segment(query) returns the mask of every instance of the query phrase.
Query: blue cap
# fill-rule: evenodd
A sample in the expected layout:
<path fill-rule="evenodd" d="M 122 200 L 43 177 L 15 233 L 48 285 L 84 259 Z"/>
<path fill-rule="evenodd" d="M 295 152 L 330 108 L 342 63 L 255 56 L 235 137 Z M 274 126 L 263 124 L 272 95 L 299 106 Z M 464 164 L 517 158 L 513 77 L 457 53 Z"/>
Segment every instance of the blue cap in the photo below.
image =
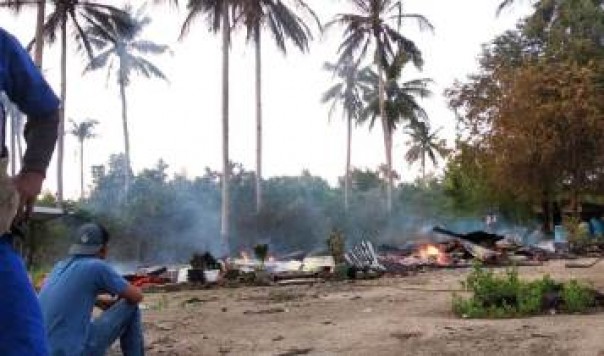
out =
<path fill-rule="evenodd" d="M 74 241 L 69 250 L 69 255 L 96 255 L 101 249 L 109 240 L 109 234 L 101 225 L 94 223 L 88 223 L 79 227 L 76 232 Z"/>

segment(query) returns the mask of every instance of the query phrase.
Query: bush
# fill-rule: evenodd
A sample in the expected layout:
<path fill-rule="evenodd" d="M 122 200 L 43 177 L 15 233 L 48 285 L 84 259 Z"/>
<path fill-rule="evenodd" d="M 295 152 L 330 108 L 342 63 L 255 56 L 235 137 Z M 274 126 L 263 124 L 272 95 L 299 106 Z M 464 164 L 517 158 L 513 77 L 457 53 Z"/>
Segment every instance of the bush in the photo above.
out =
<path fill-rule="evenodd" d="M 587 287 L 574 280 L 566 283 L 559 283 L 554 281 L 547 275 L 538 280 L 532 281 L 520 281 L 516 268 L 508 269 L 504 275 L 495 275 L 492 270 L 485 269 L 477 264 L 472 271 L 462 283 L 463 288 L 473 295 L 469 298 L 464 298 L 458 295 L 453 295 L 453 310 L 456 315 L 471 318 L 499 318 L 538 315 L 553 309 L 571 312 L 584 312 L 595 305 L 595 296 L 593 291 Z"/>
<path fill-rule="evenodd" d="M 565 284 L 562 290 L 562 298 L 564 302 L 564 309 L 569 312 L 582 312 L 591 307 L 595 306 L 595 296 L 593 291 L 584 287 L 575 280 L 571 280 L 571 281 Z"/>

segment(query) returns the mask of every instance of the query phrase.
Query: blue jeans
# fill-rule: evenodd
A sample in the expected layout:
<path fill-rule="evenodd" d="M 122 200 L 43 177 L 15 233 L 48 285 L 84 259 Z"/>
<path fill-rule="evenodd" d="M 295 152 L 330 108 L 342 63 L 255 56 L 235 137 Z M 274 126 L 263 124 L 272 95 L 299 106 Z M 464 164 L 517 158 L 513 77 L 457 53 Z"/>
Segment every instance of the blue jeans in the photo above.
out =
<path fill-rule="evenodd" d="M 144 344 L 142 327 L 141 322 L 141 314 L 138 305 L 130 304 L 124 300 L 121 300 L 105 311 L 97 318 L 92 321 L 89 337 L 86 346 L 85 355 L 96 356 L 96 355 L 103 356 L 115 341 L 119 338 L 122 352 L 124 356 L 137 356 L 144 355 Z"/>
<path fill-rule="evenodd" d="M 0 355 L 7 356 L 35 356 L 48 355 L 46 336 L 42 315 L 38 300 L 23 263 L 18 254 L 13 250 L 9 236 L 1 234 L 0 239 Z"/>

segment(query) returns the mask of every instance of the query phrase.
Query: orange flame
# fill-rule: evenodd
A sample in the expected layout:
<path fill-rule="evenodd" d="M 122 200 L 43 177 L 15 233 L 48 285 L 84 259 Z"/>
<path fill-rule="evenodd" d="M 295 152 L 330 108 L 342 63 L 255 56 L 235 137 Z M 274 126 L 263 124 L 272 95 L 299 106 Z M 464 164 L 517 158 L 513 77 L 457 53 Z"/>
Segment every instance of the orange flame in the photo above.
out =
<path fill-rule="evenodd" d="M 443 265 L 448 264 L 448 260 L 447 255 L 442 252 L 437 246 L 429 244 L 420 247 L 419 252 L 420 259 L 429 260 L 435 260 L 439 264 Z"/>

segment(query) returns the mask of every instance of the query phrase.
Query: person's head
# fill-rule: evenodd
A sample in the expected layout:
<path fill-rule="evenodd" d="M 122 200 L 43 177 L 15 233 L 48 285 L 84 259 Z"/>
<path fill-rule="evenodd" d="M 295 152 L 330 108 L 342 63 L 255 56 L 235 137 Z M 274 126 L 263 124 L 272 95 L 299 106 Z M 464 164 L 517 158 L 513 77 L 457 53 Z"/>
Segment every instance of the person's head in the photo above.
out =
<path fill-rule="evenodd" d="M 109 239 L 109 234 L 105 228 L 101 225 L 96 223 L 86 223 L 78 228 L 74 236 L 74 240 L 69 250 L 69 255 L 74 255 L 95 256 L 102 259 L 106 258 L 107 254 L 107 246 Z"/>

